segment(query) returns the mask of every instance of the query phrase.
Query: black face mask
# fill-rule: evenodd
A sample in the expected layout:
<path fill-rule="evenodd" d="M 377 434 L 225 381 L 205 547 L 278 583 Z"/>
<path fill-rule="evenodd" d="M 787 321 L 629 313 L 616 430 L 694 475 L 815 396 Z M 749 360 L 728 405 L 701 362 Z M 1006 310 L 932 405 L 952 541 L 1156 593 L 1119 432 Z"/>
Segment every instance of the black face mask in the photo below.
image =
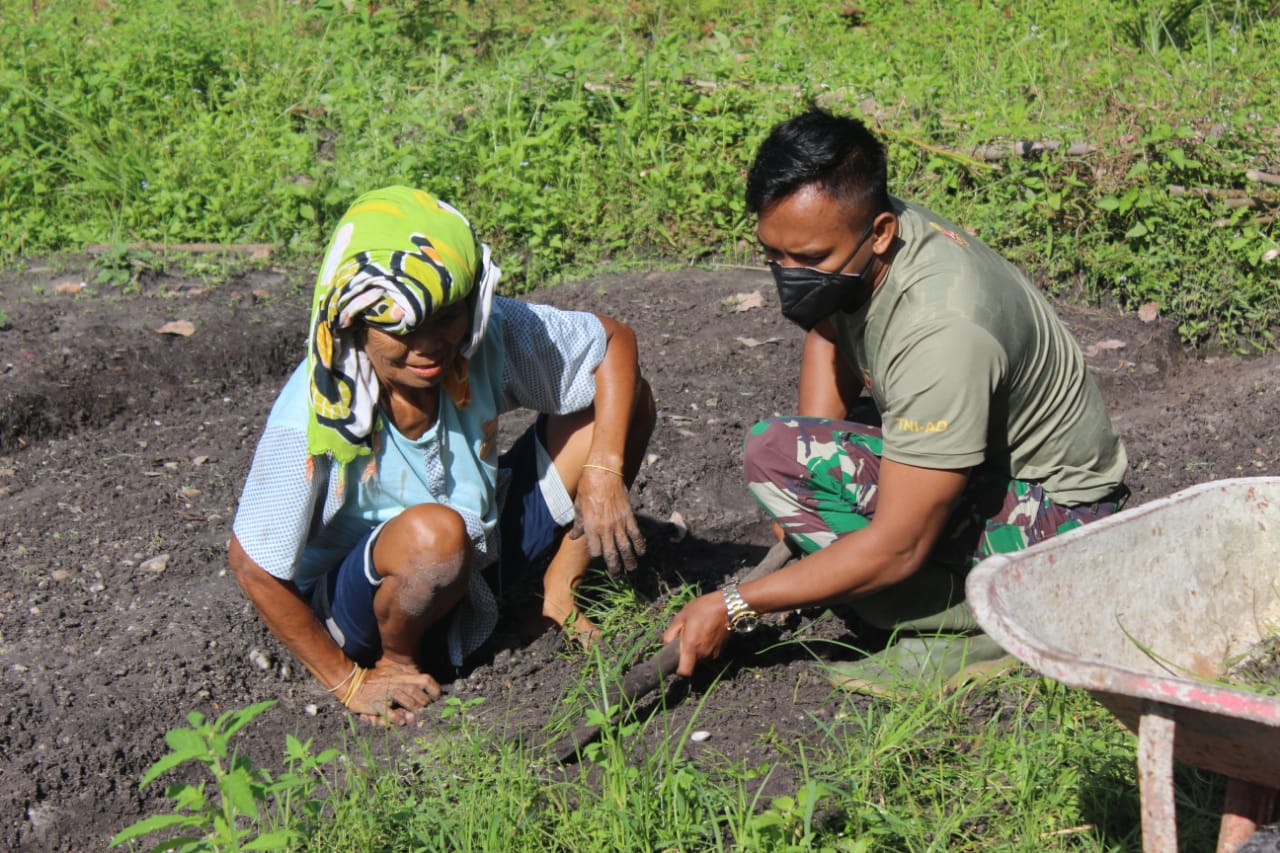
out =
<path fill-rule="evenodd" d="M 864 278 L 874 260 L 874 255 L 861 273 L 830 272 L 810 267 L 783 267 L 773 260 L 767 262 L 777 286 L 782 315 L 807 331 L 839 310 L 849 313 L 857 311 L 869 301 L 873 288 Z M 841 265 L 840 270 L 849 263 L 870 236 L 874 226 L 874 221 L 866 230 L 853 251 Z"/>

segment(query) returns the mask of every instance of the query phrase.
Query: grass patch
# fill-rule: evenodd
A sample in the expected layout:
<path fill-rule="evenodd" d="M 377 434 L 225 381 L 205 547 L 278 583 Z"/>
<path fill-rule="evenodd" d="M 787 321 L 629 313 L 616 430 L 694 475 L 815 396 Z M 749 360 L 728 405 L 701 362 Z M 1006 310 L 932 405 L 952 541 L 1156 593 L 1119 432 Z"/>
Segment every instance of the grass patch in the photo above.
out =
<path fill-rule="evenodd" d="M 471 705 L 456 700 L 442 711 L 451 731 L 403 742 L 395 732 L 392 762 L 374 757 L 377 736 L 359 735 L 347 755 L 311 754 L 310 744 L 288 743 L 288 770 L 278 778 L 234 760 L 229 766 L 246 778 L 240 794 L 227 779 L 231 774 L 202 755 L 187 755 L 220 773 L 222 797 L 199 801 L 212 835 L 287 842 L 290 849 L 468 849 L 496 851 L 638 850 L 883 851 L 919 850 L 1118 851 L 1140 847 L 1135 741 L 1084 693 L 1031 675 L 1019 675 L 947 697 L 923 697 L 918 702 L 849 702 L 810 744 L 792 743 L 783 756 L 798 781 L 792 792 L 766 798 L 758 791 L 776 767 L 696 763 L 681 752 L 691 725 L 668 731 L 665 715 L 610 731 L 580 766 L 551 766 L 535 745 L 507 739 L 473 720 Z M 1178 766 L 1179 831 L 1184 849 L 1209 849 L 1216 840 L 1220 779 Z M 164 834 L 179 818 L 162 814 L 120 835 L 121 839 Z M 147 774 L 150 781 L 180 762 L 168 756 Z M 174 786 L 169 793 L 190 797 L 192 786 Z M 232 849 L 208 843 L 174 849 Z"/>
<path fill-rule="evenodd" d="M 867 1 L 854 8 L 822 3 L 614 4 L 416 0 L 247 3 L 210 0 L 30 3 L 8 0 L 0 29 L 0 261 L 100 242 L 270 242 L 280 255 L 311 264 L 333 222 L 360 191 L 393 181 L 422 185 L 463 208 L 496 249 L 513 292 L 608 265 L 649 260 L 754 262 L 754 238 L 741 196 L 744 169 L 767 128 L 811 100 L 868 118 L 889 141 L 893 188 L 948 214 L 1055 286 L 1132 307 L 1151 301 L 1179 322 L 1184 339 L 1242 350 L 1273 347 L 1280 301 L 1274 286 L 1277 190 L 1248 176 L 1280 170 L 1280 119 L 1270 83 L 1280 72 L 1280 23 L 1265 0 L 1019 4 Z M 1038 156 L 986 159 L 981 152 L 1022 140 L 1056 145 Z"/>

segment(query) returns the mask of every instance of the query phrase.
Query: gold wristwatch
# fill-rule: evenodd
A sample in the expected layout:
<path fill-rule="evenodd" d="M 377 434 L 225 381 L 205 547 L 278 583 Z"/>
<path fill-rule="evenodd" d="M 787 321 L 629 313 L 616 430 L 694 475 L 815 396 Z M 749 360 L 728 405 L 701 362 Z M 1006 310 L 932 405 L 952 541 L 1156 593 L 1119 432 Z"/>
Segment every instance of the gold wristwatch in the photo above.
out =
<path fill-rule="evenodd" d="M 759 614 L 748 606 L 740 594 L 736 583 L 730 583 L 722 589 L 728 615 L 729 629 L 738 634 L 749 634 L 757 629 L 759 625 Z"/>

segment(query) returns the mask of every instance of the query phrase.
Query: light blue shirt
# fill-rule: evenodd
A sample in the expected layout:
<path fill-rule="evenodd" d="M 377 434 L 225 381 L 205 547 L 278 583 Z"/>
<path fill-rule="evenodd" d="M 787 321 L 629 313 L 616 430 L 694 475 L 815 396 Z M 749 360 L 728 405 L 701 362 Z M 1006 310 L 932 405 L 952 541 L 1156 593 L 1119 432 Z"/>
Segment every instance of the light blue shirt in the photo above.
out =
<path fill-rule="evenodd" d="M 306 451 L 307 387 L 305 364 L 295 370 L 276 400 L 255 453 L 232 529 L 249 557 L 274 577 L 295 582 L 304 593 L 329 571 L 335 569 L 365 534 L 410 506 L 430 502 L 446 504 L 461 514 L 476 550 L 472 583 L 498 558 L 498 421 L 500 414 L 520 407 L 555 415 L 577 411 L 593 403 L 595 388 L 594 373 L 605 355 L 605 335 L 599 320 L 593 314 L 564 311 L 496 296 L 487 332 L 469 365 L 471 401 L 461 410 L 443 393 L 437 423 L 417 441 L 405 438 L 381 416 L 370 441 L 374 452 L 355 458 L 341 477 L 330 476 L 330 459 L 310 456 Z"/>

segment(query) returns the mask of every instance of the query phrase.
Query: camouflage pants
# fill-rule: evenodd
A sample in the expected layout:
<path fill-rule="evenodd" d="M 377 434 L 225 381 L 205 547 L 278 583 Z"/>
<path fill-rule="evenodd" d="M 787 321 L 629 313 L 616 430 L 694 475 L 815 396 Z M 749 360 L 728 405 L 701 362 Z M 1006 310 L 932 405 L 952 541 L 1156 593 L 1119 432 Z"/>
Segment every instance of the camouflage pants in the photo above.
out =
<path fill-rule="evenodd" d="M 1071 507 L 1055 504 L 1037 483 L 1025 482 L 979 467 L 971 475 L 961 498 L 935 544 L 925 565 L 908 579 L 851 604 L 860 617 L 879 628 L 917 631 L 973 631 L 977 626 L 964 599 L 964 579 L 969 569 L 991 554 L 1015 551 L 1116 512 L 1124 498 Z M 748 490 L 788 536 L 808 554 L 868 525 L 876 511 L 883 442 L 881 428 L 856 422 L 795 416 L 770 418 L 753 426 L 746 440 L 744 467 Z"/>

